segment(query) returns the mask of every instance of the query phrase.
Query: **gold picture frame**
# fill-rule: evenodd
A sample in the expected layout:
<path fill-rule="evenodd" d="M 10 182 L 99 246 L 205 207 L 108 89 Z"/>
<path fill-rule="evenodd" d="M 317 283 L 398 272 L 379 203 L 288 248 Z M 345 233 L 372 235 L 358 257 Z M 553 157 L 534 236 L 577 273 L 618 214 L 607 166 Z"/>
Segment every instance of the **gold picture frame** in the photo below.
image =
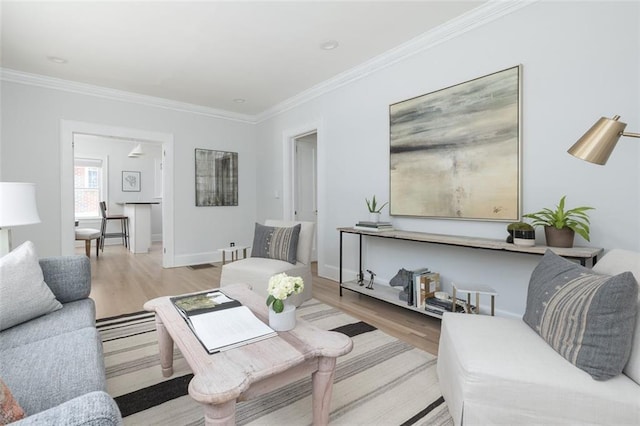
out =
<path fill-rule="evenodd" d="M 390 215 L 511 222 L 519 220 L 521 213 L 521 82 L 522 66 L 513 67 L 417 97 L 390 105 Z"/>

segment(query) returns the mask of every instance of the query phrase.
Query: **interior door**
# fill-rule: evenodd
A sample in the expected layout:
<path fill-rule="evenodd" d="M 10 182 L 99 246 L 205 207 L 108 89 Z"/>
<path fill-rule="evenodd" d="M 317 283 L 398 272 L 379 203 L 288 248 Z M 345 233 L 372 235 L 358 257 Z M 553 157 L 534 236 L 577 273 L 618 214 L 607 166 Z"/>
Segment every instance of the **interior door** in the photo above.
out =
<path fill-rule="evenodd" d="M 295 219 L 299 221 L 310 221 L 316 223 L 312 253 L 312 260 L 317 261 L 317 160 L 317 133 L 314 133 L 302 136 L 295 139 L 295 197 L 294 203 L 295 209 Z"/>

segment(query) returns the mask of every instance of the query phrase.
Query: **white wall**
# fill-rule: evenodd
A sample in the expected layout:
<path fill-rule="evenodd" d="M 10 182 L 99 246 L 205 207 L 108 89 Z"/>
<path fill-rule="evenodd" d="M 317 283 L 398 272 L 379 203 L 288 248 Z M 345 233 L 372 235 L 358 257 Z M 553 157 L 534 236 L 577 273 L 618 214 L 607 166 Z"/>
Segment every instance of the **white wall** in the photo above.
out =
<path fill-rule="evenodd" d="M 640 201 L 639 146 L 637 140 L 623 138 L 606 166 L 601 167 L 577 160 L 566 153 L 571 144 L 601 116 L 621 115 L 631 132 L 640 130 L 640 41 L 638 35 L 640 4 L 628 2 L 539 2 L 475 29 L 258 124 L 258 157 L 264 160 L 257 164 L 258 219 L 283 216 L 282 200 L 273 196 L 276 190 L 283 192 L 283 135 L 310 122 L 320 122 L 318 149 L 319 169 L 319 274 L 337 280 L 339 259 L 337 226 L 350 226 L 367 217 L 364 198 L 376 193 L 381 202 L 389 198 L 389 105 L 519 64 L 523 64 L 523 213 L 554 206 L 563 194 L 570 206 L 593 205 L 591 244 L 576 236 L 576 244 L 640 250 Z M 536 256 L 382 240 L 370 240 L 365 249 L 365 268 L 374 269 L 381 281 L 390 280 L 399 268 L 427 266 L 441 273 L 447 290 L 453 282 L 484 282 L 498 289 L 497 309 L 504 314 L 523 314 L 529 275 L 541 257 Z M 505 239 L 507 223 L 391 217 L 395 227 L 406 230 Z M 345 280 L 354 279 L 357 267 L 357 238 L 346 235 L 345 240 Z M 543 231 L 538 230 L 538 242 L 544 243 Z"/>
<path fill-rule="evenodd" d="M 72 200 L 61 200 L 60 120 L 67 120 L 172 134 L 174 139 L 174 241 L 175 265 L 207 262 L 219 259 L 218 247 L 227 247 L 229 241 L 248 244 L 252 239 L 256 208 L 255 195 L 255 126 L 244 122 L 228 120 L 197 114 L 51 89 L 30 85 L 1 81 L 2 155 L 0 159 L 3 180 L 35 182 L 37 186 L 37 200 L 42 223 L 13 229 L 14 246 L 28 239 L 34 242 L 40 256 L 58 255 L 61 251 L 61 203 L 72 203 Z M 194 167 L 194 148 L 212 149 L 239 152 L 239 207 L 195 207 Z"/>
<path fill-rule="evenodd" d="M 308 124 L 318 125 L 318 255 L 320 275 L 338 279 L 338 226 L 348 226 L 368 216 L 364 198 L 375 193 L 382 200 L 388 197 L 389 136 L 388 105 L 522 63 L 523 67 L 523 213 L 554 205 L 565 193 L 571 206 L 588 204 L 597 208 L 592 215 L 592 246 L 640 250 L 640 149 L 636 140 L 623 138 L 605 168 L 589 164 L 569 156 L 565 151 L 598 117 L 620 114 L 631 132 L 640 130 L 640 48 L 639 44 L 640 6 L 637 2 L 538 2 L 426 50 L 255 125 L 196 114 L 9 82 L 2 81 L 0 168 L 2 180 L 36 182 L 41 224 L 14 228 L 14 241 L 34 240 L 41 256 L 60 253 L 61 205 L 72 200 L 60 200 L 60 119 L 168 133 L 174 136 L 175 249 L 176 265 L 209 261 L 219 255 L 216 250 L 234 240 L 237 244 L 251 244 L 254 220 L 283 217 L 283 135 L 290 135 L 293 129 L 310 130 Z M 365 267 L 374 269 L 382 282 L 391 278 L 400 267 L 412 268 L 426 265 L 441 273 L 446 286 L 452 281 L 482 281 L 494 286 L 500 293 L 496 307 L 504 313 L 523 313 L 528 279 L 540 257 L 412 243 L 371 241 L 367 246 Z M 194 207 L 194 151 L 195 147 L 239 152 L 239 207 Z M 496 238 L 506 238 L 506 223 L 393 217 L 394 224 L 401 229 Z M 345 278 L 354 278 L 357 265 L 356 238 L 345 236 Z M 578 246 L 588 244 L 577 237 Z"/>
<path fill-rule="evenodd" d="M 74 156 L 81 158 L 94 158 L 103 159 L 105 165 L 104 169 L 107 192 L 105 199 L 107 203 L 107 209 L 110 214 L 123 214 L 123 206 L 117 203 L 125 201 L 162 201 L 157 198 L 156 187 L 156 162 L 162 162 L 162 145 L 158 143 L 141 143 L 144 154 L 138 157 L 128 157 L 128 153 L 139 143 L 137 142 L 99 136 L 78 134 L 74 136 Z M 140 192 L 122 192 L 122 171 L 137 171 L 141 173 L 141 183 Z M 162 205 L 151 205 L 151 233 L 153 241 L 162 241 Z M 80 227 L 91 227 L 99 229 L 100 220 L 80 220 Z M 108 232 L 117 232 L 120 223 L 109 223 Z M 106 242 L 121 243 L 116 239 L 111 239 Z"/>

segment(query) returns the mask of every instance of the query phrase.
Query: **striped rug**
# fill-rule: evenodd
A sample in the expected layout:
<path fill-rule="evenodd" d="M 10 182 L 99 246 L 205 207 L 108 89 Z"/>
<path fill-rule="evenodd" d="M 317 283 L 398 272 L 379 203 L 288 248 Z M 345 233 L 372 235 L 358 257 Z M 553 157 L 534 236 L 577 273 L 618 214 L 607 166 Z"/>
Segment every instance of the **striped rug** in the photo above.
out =
<path fill-rule="evenodd" d="M 332 396 L 330 423 L 337 425 L 449 425 L 453 424 L 439 390 L 436 372 L 436 357 L 394 338 L 327 305 L 312 299 L 298 308 L 298 316 L 323 329 L 339 331 L 350 336 L 354 343 L 352 352 L 338 359 Z M 160 370 L 157 341 L 153 314 L 138 313 L 98 321 L 98 329 L 102 335 L 109 393 L 115 398 L 121 410 L 126 425 L 200 425 L 204 424 L 202 407 L 187 395 L 187 386 L 192 376 L 189 368 L 178 349 L 174 351 L 174 376 L 163 379 Z M 237 404 L 237 424 L 242 425 L 308 425 L 312 423 L 311 399 L 311 378 L 306 378 L 253 400 Z"/>

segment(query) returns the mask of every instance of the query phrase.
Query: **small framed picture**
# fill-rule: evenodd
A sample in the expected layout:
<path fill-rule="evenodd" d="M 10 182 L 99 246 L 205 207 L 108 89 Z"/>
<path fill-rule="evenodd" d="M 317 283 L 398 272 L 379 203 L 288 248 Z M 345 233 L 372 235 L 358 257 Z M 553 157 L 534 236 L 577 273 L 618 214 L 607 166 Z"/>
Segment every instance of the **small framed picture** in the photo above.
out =
<path fill-rule="evenodd" d="M 122 192 L 141 192 L 141 182 L 140 184 L 141 176 L 141 172 L 135 171 L 122 171 Z"/>

